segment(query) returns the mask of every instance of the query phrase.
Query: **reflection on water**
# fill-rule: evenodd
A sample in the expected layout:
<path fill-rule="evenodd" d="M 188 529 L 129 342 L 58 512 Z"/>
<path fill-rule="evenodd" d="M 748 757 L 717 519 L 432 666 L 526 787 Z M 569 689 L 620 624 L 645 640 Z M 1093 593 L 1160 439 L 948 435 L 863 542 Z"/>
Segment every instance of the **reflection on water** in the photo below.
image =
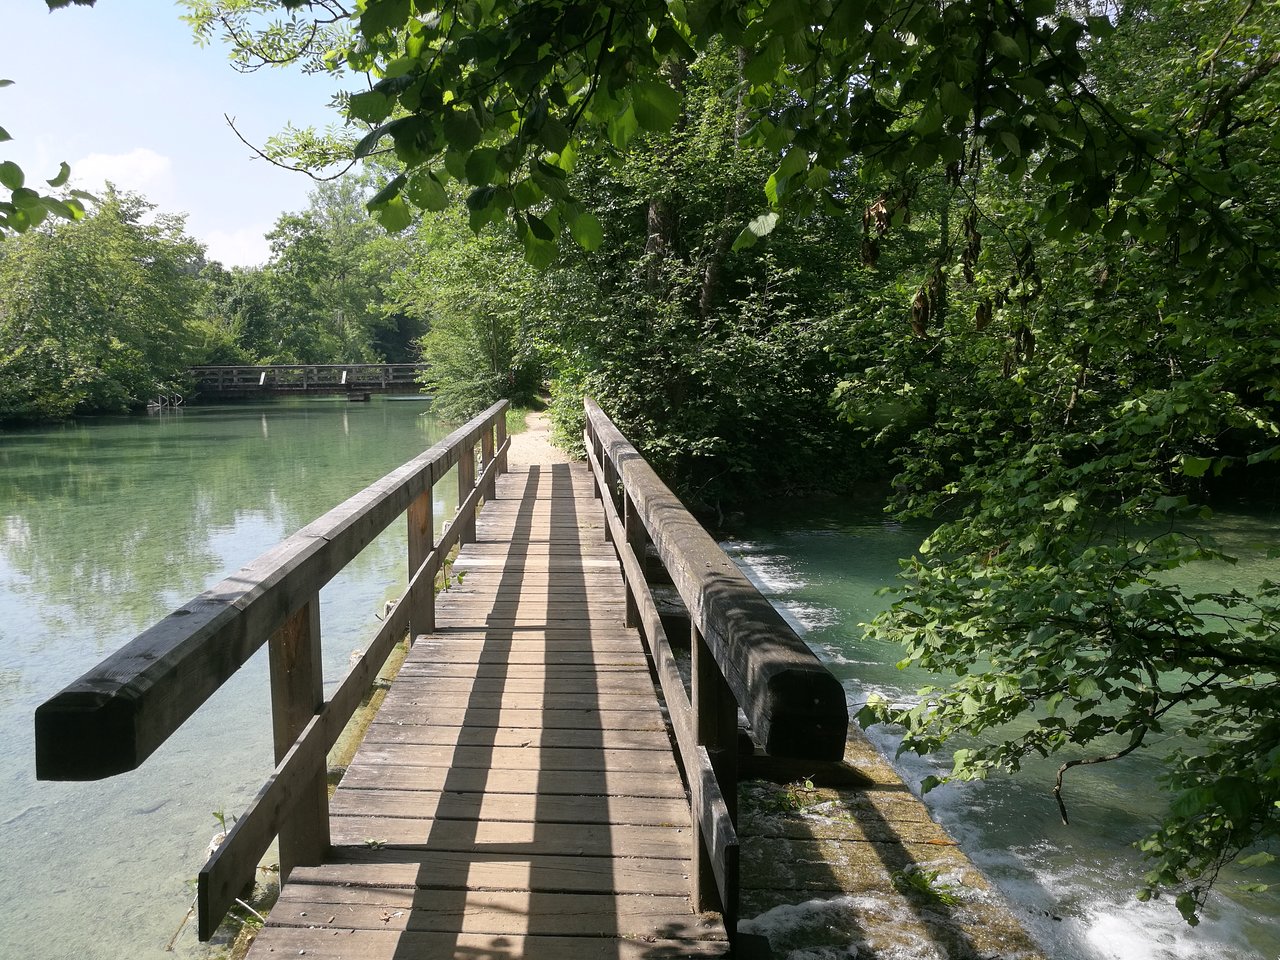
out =
<path fill-rule="evenodd" d="M 1051 793 L 1056 762 L 1027 763 L 1019 776 L 939 788 L 925 797 L 933 812 L 1004 891 L 1053 960 L 1276 960 L 1280 955 L 1280 895 L 1243 893 L 1241 883 L 1259 880 L 1258 871 L 1225 871 L 1200 928 L 1187 928 L 1169 901 L 1143 904 L 1132 898 L 1145 866 L 1131 844 L 1154 826 L 1159 812 L 1152 804 L 1157 758 L 1135 755 L 1124 762 L 1078 770 L 1066 786 L 1073 825 L 1062 826 Z M 935 678 L 919 670 L 897 670 L 899 647 L 867 639 L 859 627 L 892 602 L 880 590 L 893 583 L 899 559 L 912 553 L 929 528 L 888 522 L 879 512 L 828 502 L 771 510 L 768 520 L 743 522 L 726 548 L 842 680 L 853 712 L 874 692 L 902 703 Z M 1243 591 L 1280 574 L 1280 563 L 1267 559 L 1264 545 L 1274 544 L 1280 517 L 1226 511 L 1215 523 L 1214 534 L 1241 561 L 1233 567 L 1204 565 L 1178 574 L 1187 589 L 1221 588 L 1225 579 Z M 912 786 L 942 765 L 937 759 L 905 756 L 894 762 Z M 872 728 L 868 734 L 892 760 L 898 741 L 892 730 Z M 1266 878 L 1280 883 L 1279 869 Z"/>
<path fill-rule="evenodd" d="M 137 772 L 87 785 L 35 782 L 32 714 L 37 705 L 157 619 L 447 433 L 418 403 L 377 402 L 353 405 L 341 400 L 188 408 L 176 414 L 103 420 L 0 433 L 0 904 L 0 957 L 161 960 L 194 895 L 194 879 L 215 826 L 214 809 L 232 816 L 245 807 L 271 768 L 266 651 L 261 652 Z M 384 600 L 399 593 L 405 583 L 404 526 L 400 522 L 372 544 L 321 593 L 326 682 L 332 684 L 343 674 L 351 651 L 373 635 Z M 436 522 L 453 509 L 457 491 L 447 481 L 436 490 Z M 190 926 L 177 941 L 178 957 L 205 957 Z"/>

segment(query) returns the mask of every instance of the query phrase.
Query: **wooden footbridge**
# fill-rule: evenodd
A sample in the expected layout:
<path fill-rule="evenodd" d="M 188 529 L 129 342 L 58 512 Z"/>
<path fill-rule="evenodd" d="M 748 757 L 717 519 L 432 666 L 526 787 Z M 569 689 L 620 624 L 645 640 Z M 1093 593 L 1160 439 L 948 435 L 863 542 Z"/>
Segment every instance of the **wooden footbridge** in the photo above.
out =
<path fill-rule="evenodd" d="M 188 369 L 187 374 L 199 396 L 209 399 L 247 399 L 271 396 L 301 396 L 346 395 L 353 398 L 366 398 L 371 394 L 415 394 L 420 391 L 422 374 L 429 368 L 423 363 L 354 363 L 350 364 L 316 364 L 217 366 L 199 366 Z"/>
<path fill-rule="evenodd" d="M 283 888 L 251 957 L 540 959 L 722 956 L 734 949 L 738 896 L 737 765 L 743 728 L 759 753 L 833 761 L 843 756 L 847 724 L 844 691 L 682 506 L 597 406 L 586 401 L 588 463 L 506 469 L 505 404 L 499 404 L 159 622 L 42 706 L 36 713 L 37 773 L 44 779 L 96 779 L 136 768 L 261 645 L 269 644 L 276 770 L 199 874 L 199 931 L 208 940 L 278 835 Z M 409 586 L 362 656 L 326 701 L 322 694 L 318 591 L 377 535 L 406 513 Z M 331 797 L 326 784 L 326 755 L 362 701 L 392 648 L 408 633 L 414 644 L 357 754 Z M 686 608 L 692 636 L 669 639 L 650 592 L 649 581 L 671 582 Z M 434 537 L 432 488 L 456 471 L 460 506 L 438 542 Z"/>

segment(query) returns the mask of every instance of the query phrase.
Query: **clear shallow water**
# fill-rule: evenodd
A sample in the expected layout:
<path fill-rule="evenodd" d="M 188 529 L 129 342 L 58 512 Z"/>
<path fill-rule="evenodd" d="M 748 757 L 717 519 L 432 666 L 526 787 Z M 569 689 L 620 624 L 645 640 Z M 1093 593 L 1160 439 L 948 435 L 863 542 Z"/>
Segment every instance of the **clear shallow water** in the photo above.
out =
<path fill-rule="evenodd" d="M 1065 788 L 1073 825 L 1062 826 L 1051 792 L 1056 763 L 1029 764 L 1019 776 L 938 788 L 924 798 L 932 811 L 1008 897 L 1027 926 L 1054 960 L 1272 960 L 1280 958 L 1280 894 L 1247 894 L 1238 889 L 1242 883 L 1266 879 L 1280 883 L 1280 869 L 1263 878 L 1258 871 L 1224 871 L 1203 923 L 1193 930 L 1184 924 L 1170 901 L 1143 904 L 1132 898 L 1145 866 L 1131 844 L 1153 827 L 1159 811 L 1154 805 L 1156 762 L 1130 758 L 1125 762 L 1074 771 Z M 860 627 L 892 602 L 877 591 L 893 583 L 900 558 L 911 554 L 929 528 L 892 523 L 876 507 L 858 508 L 832 501 L 786 508 L 739 523 L 725 547 L 829 665 L 846 687 L 852 713 L 874 692 L 897 701 L 913 699 L 916 690 L 936 679 L 924 672 L 896 669 L 900 648 L 867 639 Z M 1203 576 L 1205 586 L 1222 579 L 1246 589 L 1265 577 L 1280 577 L 1280 562 L 1265 560 L 1265 546 L 1276 543 L 1280 517 L 1224 512 L 1215 521 L 1215 534 L 1243 558 L 1236 567 L 1206 566 L 1179 574 L 1182 581 Z M 906 756 L 893 761 L 912 787 L 942 766 L 937 760 Z M 892 761 L 899 740 L 892 730 L 876 727 L 866 733 Z"/>
<path fill-rule="evenodd" d="M 0 431 L 0 906 L 0 958 L 43 960 L 155 960 L 207 956 L 189 922 L 170 953 L 165 951 L 194 897 L 194 881 L 217 825 L 212 811 L 242 812 L 272 767 L 266 651 L 262 650 L 137 772 L 94 783 L 42 783 L 34 778 L 33 714 L 36 706 L 157 619 L 448 433 L 421 402 L 350 403 L 342 400 L 186 408 L 174 414 L 96 420 L 39 429 Z M 326 685 L 332 688 L 345 672 L 351 652 L 372 637 L 385 600 L 398 595 L 406 580 L 403 521 L 372 544 L 321 593 Z M 437 524 L 454 509 L 456 489 L 448 479 L 435 490 Z"/>

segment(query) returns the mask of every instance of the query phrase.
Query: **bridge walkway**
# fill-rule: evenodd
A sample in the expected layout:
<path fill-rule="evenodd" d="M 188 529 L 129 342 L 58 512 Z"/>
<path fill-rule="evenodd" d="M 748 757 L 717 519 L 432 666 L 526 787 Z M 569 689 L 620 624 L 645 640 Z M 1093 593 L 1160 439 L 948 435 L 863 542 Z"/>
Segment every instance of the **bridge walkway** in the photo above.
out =
<path fill-rule="evenodd" d="M 475 539 L 462 547 L 436 604 L 435 631 L 418 638 L 330 803 L 331 852 L 322 866 L 294 868 L 249 957 L 370 958 L 645 958 L 724 955 L 728 947 L 720 915 L 695 913 L 690 897 L 690 809 L 641 638 L 624 624 L 625 592 L 615 548 L 605 540 L 605 517 L 587 468 L 579 463 L 517 467 L 497 480 L 496 497 L 478 514 Z"/>

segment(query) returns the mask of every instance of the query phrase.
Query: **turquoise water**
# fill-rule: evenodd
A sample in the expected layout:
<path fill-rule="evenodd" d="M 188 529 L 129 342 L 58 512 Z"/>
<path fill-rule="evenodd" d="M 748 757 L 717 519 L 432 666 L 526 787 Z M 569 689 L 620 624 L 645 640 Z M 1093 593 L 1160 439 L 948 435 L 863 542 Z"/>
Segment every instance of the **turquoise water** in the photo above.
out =
<path fill-rule="evenodd" d="M 169 953 L 164 948 L 183 924 L 210 838 L 218 831 L 214 810 L 231 817 L 244 809 L 273 766 L 264 649 L 136 772 L 94 783 L 45 783 L 34 780 L 33 713 L 37 705 L 156 620 L 446 434 L 423 402 L 350 403 L 340 399 L 186 409 L 161 415 L 96 420 L 38 429 L 0 431 L 0 905 L 0 958 L 142 960 L 207 956 L 188 922 Z M 398 595 L 406 579 L 403 521 L 370 546 L 321 593 L 326 683 L 332 687 L 346 670 L 351 652 L 372 637 L 385 600 Z M 456 489 L 448 480 L 437 488 L 436 523 L 456 503 Z"/>
<path fill-rule="evenodd" d="M 1280 955 L 1280 894 L 1251 894 L 1240 891 L 1241 883 L 1266 879 L 1280 883 L 1280 870 L 1262 878 L 1257 871 L 1224 871 L 1200 928 L 1187 928 L 1169 900 L 1143 904 L 1132 898 L 1143 873 L 1142 859 L 1130 845 L 1155 824 L 1155 760 L 1131 757 L 1126 762 L 1076 770 L 1065 786 L 1073 825 L 1062 826 L 1051 792 L 1057 763 L 1032 764 L 1017 776 L 936 789 L 925 797 L 933 812 L 1013 903 L 1015 910 L 1054 960 L 1276 960 Z M 833 501 L 771 510 L 768 517 L 741 522 L 727 548 L 835 672 L 846 688 L 852 713 L 874 692 L 901 703 L 934 678 L 920 671 L 898 671 L 899 647 L 869 640 L 860 627 L 892 602 L 877 591 L 893 582 L 900 558 L 911 554 L 929 528 L 889 522 L 875 504 L 853 506 Z M 1180 574 L 1181 580 L 1203 577 L 1204 586 L 1234 583 L 1243 588 L 1280 576 L 1280 562 L 1266 559 L 1265 546 L 1276 542 L 1280 516 L 1226 512 L 1215 518 L 1215 534 L 1243 559 L 1237 566 L 1205 566 Z M 915 787 L 927 774 L 939 772 L 940 761 L 909 756 L 895 762 L 904 778 Z M 898 742 L 893 730 L 877 726 L 867 734 L 892 759 Z"/>

